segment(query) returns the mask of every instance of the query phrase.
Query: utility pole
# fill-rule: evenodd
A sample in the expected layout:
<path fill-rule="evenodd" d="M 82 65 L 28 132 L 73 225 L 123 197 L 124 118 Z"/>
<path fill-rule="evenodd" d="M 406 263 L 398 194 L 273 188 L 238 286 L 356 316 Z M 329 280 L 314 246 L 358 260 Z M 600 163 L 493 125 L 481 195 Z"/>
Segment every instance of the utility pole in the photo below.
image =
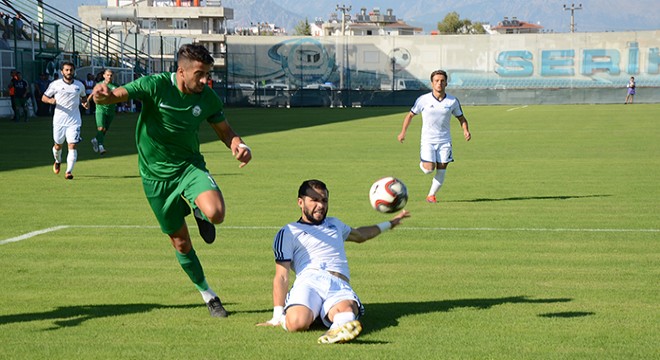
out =
<path fill-rule="evenodd" d="M 345 27 L 346 13 L 351 11 L 352 6 L 345 6 L 343 3 L 341 6 L 337 3 L 336 10 L 342 12 L 341 26 L 342 48 L 342 55 L 340 75 L 340 90 L 344 89 L 344 74 L 346 66 L 347 58 L 348 58 L 346 49 L 345 38 Z"/>
<path fill-rule="evenodd" d="M 582 4 L 579 4 L 577 8 L 574 3 L 570 5 L 572 6 L 568 7 L 567 5 L 563 5 L 564 11 L 569 10 L 571 11 L 571 15 L 570 32 L 573 33 L 575 32 L 575 27 L 574 14 L 575 10 L 582 10 Z"/>

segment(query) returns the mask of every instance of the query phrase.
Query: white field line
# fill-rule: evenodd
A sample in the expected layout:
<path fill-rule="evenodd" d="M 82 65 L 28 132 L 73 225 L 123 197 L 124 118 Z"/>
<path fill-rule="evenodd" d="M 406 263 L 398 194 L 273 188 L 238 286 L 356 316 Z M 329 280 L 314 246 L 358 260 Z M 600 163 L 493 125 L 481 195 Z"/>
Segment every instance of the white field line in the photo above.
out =
<path fill-rule="evenodd" d="M 63 229 L 70 227 L 66 225 L 60 225 L 62 226 L 58 226 L 40 230 L 35 231 L 28 233 L 15 237 L 0 241 L 0 245 L 3 245 L 9 243 L 16 242 L 31 238 L 35 236 Z"/>
<path fill-rule="evenodd" d="M 445 227 L 410 227 L 402 226 L 397 228 L 397 231 L 407 230 L 418 231 L 473 231 L 528 232 L 613 232 L 636 233 L 659 233 L 660 229 L 618 229 L 596 228 L 533 228 L 467 228 Z M 69 228 L 124 228 L 128 229 L 133 228 L 154 229 L 158 229 L 158 226 L 126 225 L 62 225 L 31 232 L 15 237 L 3 240 L 0 240 L 0 245 L 21 241 L 40 235 Z M 282 227 L 270 226 L 221 226 L 221 229 L 252 230 L 277 230 Z"/>
<path fill-rule="evenodd" d="M 507 112 L 516 110 L 521 109 L 527 108 L 528 106 L 529 105 L 525 105 L 521 107 L 516 107 L 508 109 L 507 108 Z"/>

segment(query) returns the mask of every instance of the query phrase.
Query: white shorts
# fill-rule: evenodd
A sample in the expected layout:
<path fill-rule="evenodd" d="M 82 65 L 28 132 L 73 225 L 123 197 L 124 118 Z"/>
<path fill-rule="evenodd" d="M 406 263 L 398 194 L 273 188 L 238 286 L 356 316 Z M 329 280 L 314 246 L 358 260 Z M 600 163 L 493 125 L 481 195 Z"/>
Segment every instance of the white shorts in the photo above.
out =
<path fill-rule="evenodd" d="M 420 159 L 422 162 L 441 163 L 449 163 L 454 161 L 452 154 L 452 144 L 448 142 L 448 143 L 435 144 L 429 143 L 422 143 L 420 146 Z"/>
<path fill-rule="evenodd" d="M 287 295 L 285 307 L 285 312 L 288 307 L 295 305 L 303 305 L 311 310 L 315 319 L 320 315 L 323 322 L 329 328 L 332 324 L 327 317 L 328 313 L 333 306 L 344 300 L 351 300 L 356 302 L 358 306 L 358 317 L 364 313 L 364 309 L 356 293 L 354 292 L 349 283 L 323 270 L 306 270 L 301 275 L 296 277 L 293 286 Z"/>
<path fill-rule="evenodd" d="M 81 125 L 53 125 L 53 139 L 56 144 L 63 144 L 65 139 L 68 144 L 76 144 L 82 141 L 81 134 Z"/>

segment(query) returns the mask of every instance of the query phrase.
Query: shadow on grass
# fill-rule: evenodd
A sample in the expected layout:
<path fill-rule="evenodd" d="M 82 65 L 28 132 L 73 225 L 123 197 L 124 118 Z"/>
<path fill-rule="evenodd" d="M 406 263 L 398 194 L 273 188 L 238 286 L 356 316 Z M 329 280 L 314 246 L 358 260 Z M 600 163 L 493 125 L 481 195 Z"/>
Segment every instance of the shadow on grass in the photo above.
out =
<path fill-rule="evenodd" d="M 573 300 L 569 298 L 558 298 L 532 299 L 525 296 L 497 298 L 444 300 L 440 301 L 382 303 L 365 304 L 366 313 L 365 318 L 366 326 L 363 335 L 371 332 L 375 332 L 398 325 L 398 319 L 406 316 L 439 312 L 448 312 L 455 309 L 470 308 L 478 310 L 486 310 L 498 305 L 513 304 L 546 304 L 568 302 Z"/>
<path fill-rule="evenodd" d="M 379 116 L 399 114 L 402 120 L 409 108 L 403 107 L 365 107 L 361 108 L 298 108 L 294 109 L 280 108 L 247 108 L 227 109 L 227 119 L 233 129 L 249 143 L 249 136 L 345 122 Z M 51 150 L 53 142 L 52 135 L 52 117 L 36 117 L 25 123 L 16 123 L 4 118 L 0 118 L 0 141 L 3 145 L 3 155 L 0 159 L 0 172 L 12 170 L 52 165 L 53 161 Z M 95 136 L 97 131 L 93 115 L 83 115 L 82 141 L 78 146 L 78 162 L 136 154 L 135 135 L 138 113 L 121 113 L 116 116 L 105 140 L 105 144 L 108 151 L 103 157 L 93 152 L 90 140 Z M 216 151 L 228 151 L 208 124 L 204 122 L 200 125 L 199 138 L 201 144 L 215 142 L 219 143 Z M 345 126 L 346 132 L 351 131 L 351 126 Z M 137 174 L 137 161 L 133 167 Z M 210 153 L 202 150 L 203 154 Z M 66 150 L 63 156 L 66 158 Z"/>
<path fill-rule="evenodd" d="M 547 313 L 538 315 L 539 317 L 554 318 L 570 318 L 581 317 L 590 316 L 596 314 L 593 312 L 580 312 L 574 311 L 576 312 L 567 312 Z"/>
<path fill-rule="evenodd" d="M 145 313 L 155 310 L 164 309 L 188 309 L 201 307 L 205 306 L 200 304 L 178 305 L 144 304 L 115 304 L 111 305 L 84 305 L 59 307 L 50 311 L 0 316 L 0 326 L 8 324 L 39 321 L 53 320 L 53 326 L 45 330 L 55 330 L 63 328 L 77 326 L 86 321 L 94 319 L 132 314 Z"/>
<path fill-rule="evenodd" d="M 590 198 L 609 197 L 613 195 L 606 195 L 602 194 L 600 195 L 596 194 L 594 195 L 577 195 L 573 196 L 569 195 L 559 196 L 538 196 L 518 197 L 496 198 L 480 198 L 468 200 L 463 200 L 445 201 L 448 202 L 485 202 L 508 201 L 536 200 L 564 200 L 571 199 Z"/>

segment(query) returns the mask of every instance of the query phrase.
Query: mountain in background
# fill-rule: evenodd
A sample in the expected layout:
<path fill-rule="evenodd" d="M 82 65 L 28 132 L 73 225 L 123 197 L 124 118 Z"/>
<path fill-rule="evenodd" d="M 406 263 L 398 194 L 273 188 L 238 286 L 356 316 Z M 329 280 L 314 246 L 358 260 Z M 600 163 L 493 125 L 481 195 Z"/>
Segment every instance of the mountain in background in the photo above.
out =
<path fill-rule="evenodd" d="M 284 28 L 290 33 L 299 22 L 306 19 L 312 23 L 316 18 L 327 20 L 338 4 L 352 6 L 351 15 L 358 13 L 361 7 L 365 7 L 369 13 L 376 6 L 383 12 L 391 7 L 395 16 L 411 25 L 423 28 L 425 33 L 435 30 L 438 23 L 450 12 L 455 11 L 463 19 L 495 25 L 505 17 L 516 17 L 520 20 L 541 25 L 547 31 L 568 32 L 570 28 L 570 11 L 564 10 L 563 5 L 571 5 L 569 1 L 547 0 L 510 0 L 506 1 L 494 0 L 399 0 L 355 1 L 319 0 L 301 3 L 299 0 L 222 0 L 223 6 L 234 8 L 234 19 L 228 23 L 229 27 L 244 27 L 256 22 L 268 22 Z M 622 31 L 633 30 L 660 30 L 660 0 L 638 0 L 622 2 L 617 0 L 583 0 L 582 9 L 575 11 L 576 32 Z M 77 16 L 77 7 L 81 5 L 105 5 L 107 0 L 43 0 L 47 3 L 67 13 Z"/>

